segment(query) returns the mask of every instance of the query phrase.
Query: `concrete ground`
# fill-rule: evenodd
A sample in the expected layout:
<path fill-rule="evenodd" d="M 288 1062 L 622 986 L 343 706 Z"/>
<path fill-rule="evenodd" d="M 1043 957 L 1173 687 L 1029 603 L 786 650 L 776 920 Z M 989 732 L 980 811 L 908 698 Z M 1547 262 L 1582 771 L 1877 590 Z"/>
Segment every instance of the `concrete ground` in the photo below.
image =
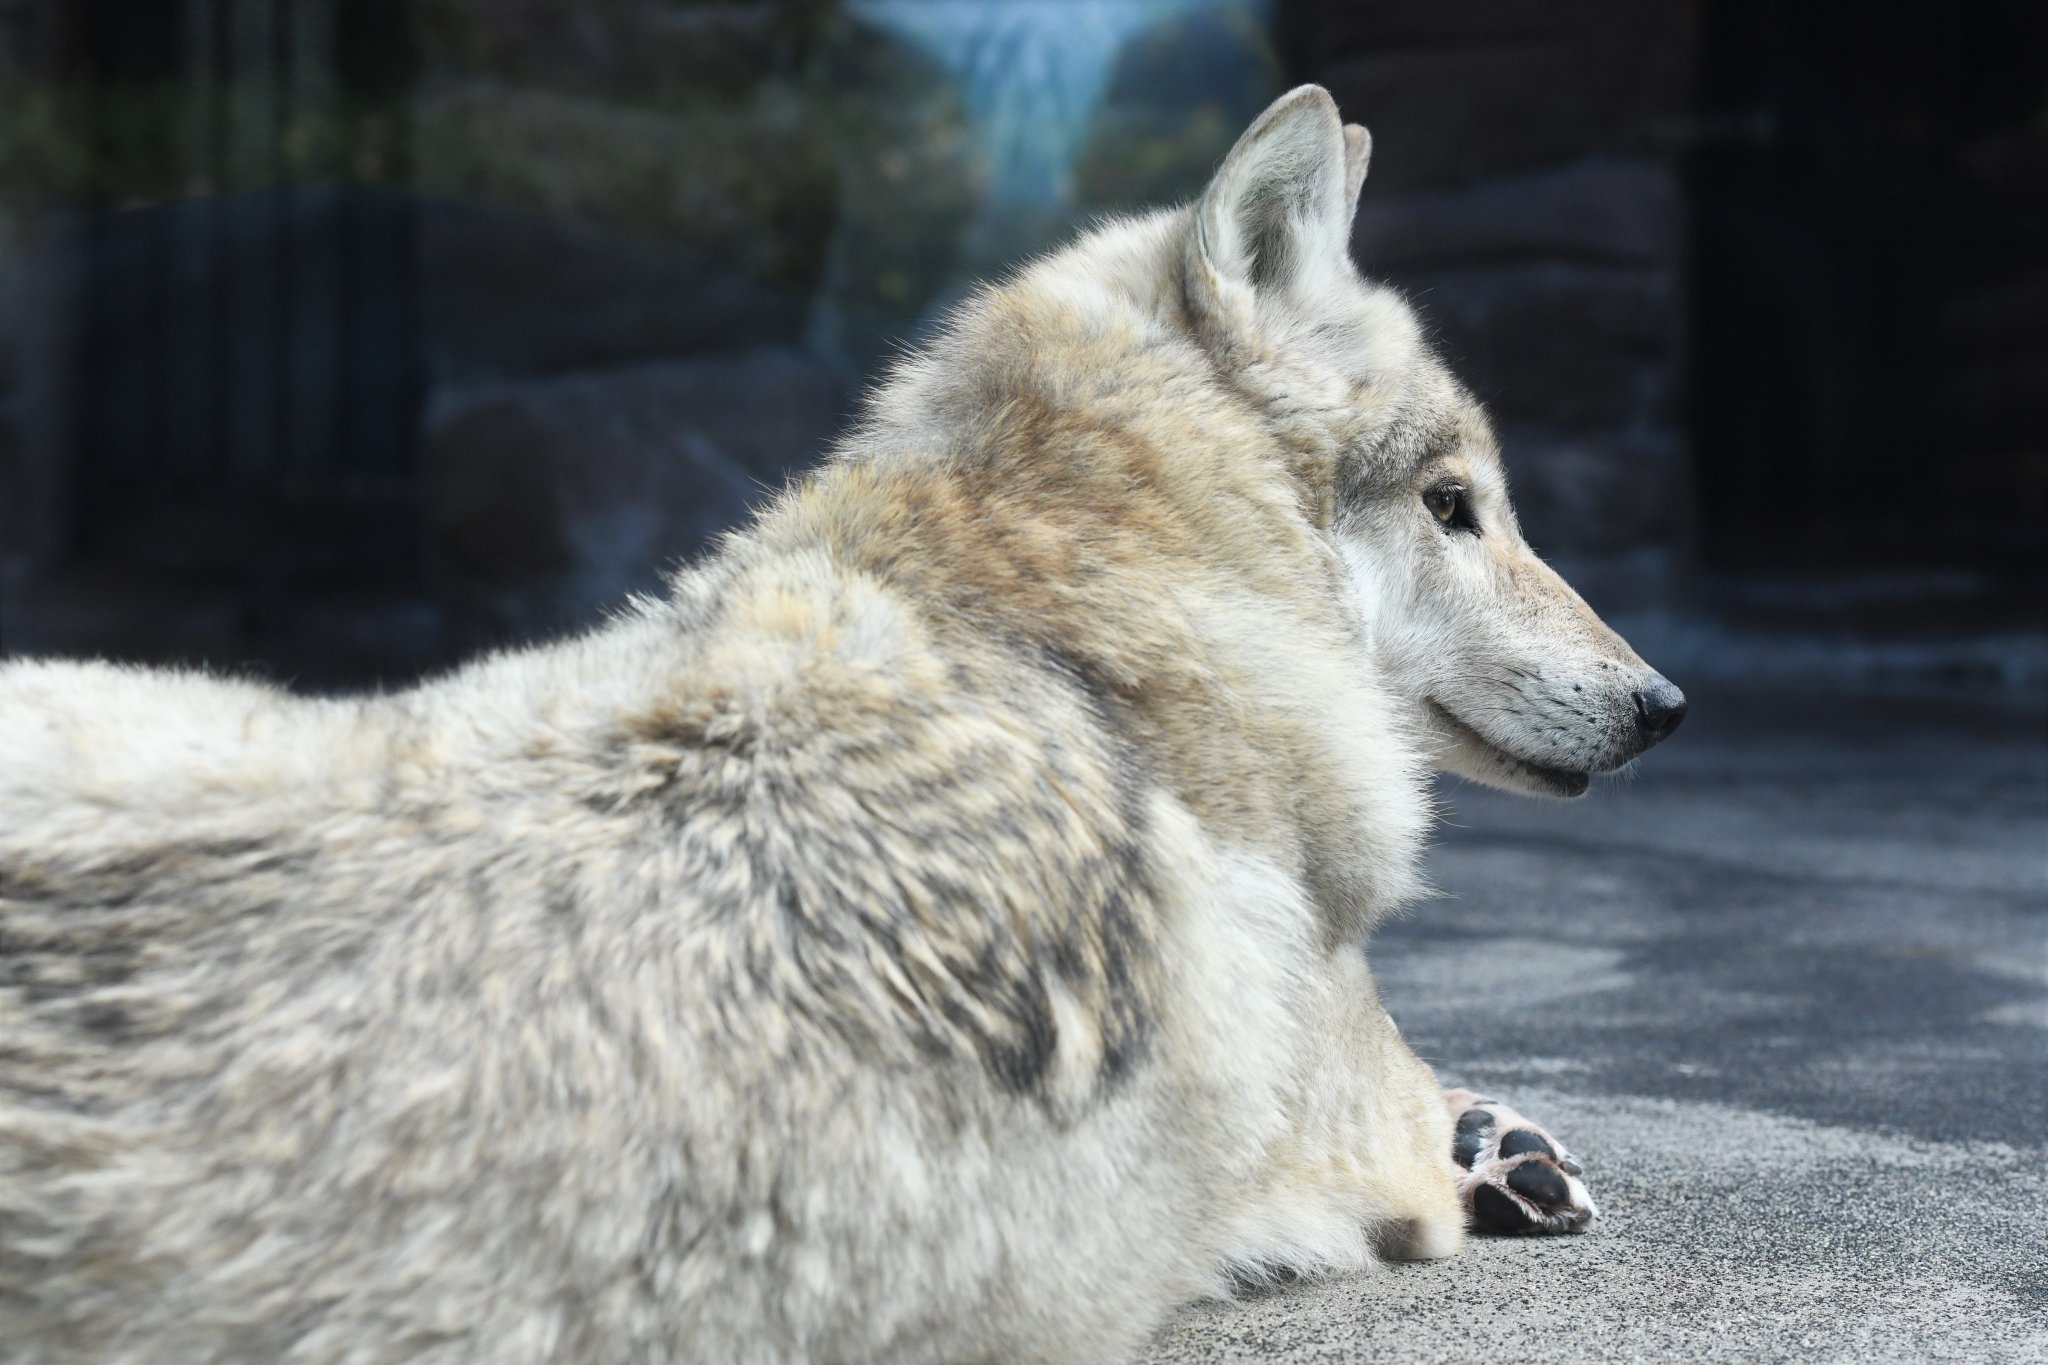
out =
<path fill-rule="evenodd" d="M 2048 719 L 2039 700 L 1846 699 L 1814 694 L 1696 694 L 1687 726 L 1630 780 L 1604 783 L 1578 804 L 1533 803 L 1454 785 L 1433 871 L 1446 896 L 1382 931 L 1372 953 L 1392 1014 L 1444 1078 L 1498 1095 L 1559 1134 L 1583 1160 L 1604 1216 L 1585 1236 L 1542 1239 L 1476 1237 L 1460 1258 L 1257 1292 L 1189 1309 L 1157 1339 L 1150 1361 L 1914 1360 L 2048 1361 Z"/>

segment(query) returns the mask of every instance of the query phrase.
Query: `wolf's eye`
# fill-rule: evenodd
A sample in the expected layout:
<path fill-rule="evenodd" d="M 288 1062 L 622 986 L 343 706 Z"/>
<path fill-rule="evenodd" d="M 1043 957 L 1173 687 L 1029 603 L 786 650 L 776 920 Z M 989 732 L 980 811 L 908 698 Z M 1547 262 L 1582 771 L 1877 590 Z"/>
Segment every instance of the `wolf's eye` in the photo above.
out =
<path fill-rule="evenodd" d="M 1439 524 L 1448 530 L 1476 530 L 1476 523 L 1471 515 L 1468 502 L 1468 490 L 1462 485 L 1448 482 L 1433 486 L 1423 496 L 1426 507 Z"/>

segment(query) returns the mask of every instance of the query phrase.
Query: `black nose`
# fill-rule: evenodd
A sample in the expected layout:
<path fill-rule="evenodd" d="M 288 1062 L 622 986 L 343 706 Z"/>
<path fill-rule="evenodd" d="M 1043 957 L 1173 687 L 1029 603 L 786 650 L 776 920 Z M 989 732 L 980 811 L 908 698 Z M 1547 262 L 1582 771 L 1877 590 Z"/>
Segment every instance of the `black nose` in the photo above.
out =
<path fill-rule="evenodd" d="M 1645 749 L 1661 741 L 1677 729 L 1687 713 L 1686 699 L 1678 688 L 1660 676 L 1649 685 L 1635 693 L 1634 701 Z"/>

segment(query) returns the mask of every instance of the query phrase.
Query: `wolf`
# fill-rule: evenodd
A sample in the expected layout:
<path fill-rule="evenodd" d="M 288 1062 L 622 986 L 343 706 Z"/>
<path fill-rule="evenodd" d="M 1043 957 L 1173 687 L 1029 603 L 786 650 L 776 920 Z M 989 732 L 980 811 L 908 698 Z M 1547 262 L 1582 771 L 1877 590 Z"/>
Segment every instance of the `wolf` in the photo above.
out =
<path fill-rule="evenodd" d="M 1524 544 L 1484 412 L 1432 353 L 1405 302 L 1353 269 L 1347 239 L 1371 144 L 1319 87 L 1301 87 L 1256 119 L 1193 205 L 1104 226 L 976 296 L 881 386 L 831 457 L 669 586 L 575 640 L 499 654 L 396 694 L 304 698 L 246 680 L 86 663 L 17 660 L 0 671 L 0 1331 L 12 1362 L 1079 1362 L 1127 1360 L 1175 1305 L 1276 1270 L 1323 1274 L 1456 1252 L 1470 1224 L 1549 1233 L 1583 1228 L 1594 1208 L 1569 1151 L 1505 1105 L 1441 1088 L 1378 1003 L 1362 944 L 1375 921 L 1419 898 L 1435 768 L 1522 793 L 1568 798 L 1670 733 L 1685 703 Z"/>

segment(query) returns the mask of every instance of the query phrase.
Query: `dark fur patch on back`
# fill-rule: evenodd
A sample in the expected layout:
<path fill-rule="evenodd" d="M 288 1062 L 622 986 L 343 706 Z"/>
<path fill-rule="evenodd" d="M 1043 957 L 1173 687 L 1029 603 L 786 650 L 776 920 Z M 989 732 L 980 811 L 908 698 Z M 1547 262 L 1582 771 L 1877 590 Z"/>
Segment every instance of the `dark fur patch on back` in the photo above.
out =
<path fill-rule="evenodd" d="M 675 775 L 656 790 L 688 864 L 699 956 L 735 1007 L 722 1024 L 721 1052 L 735 1057 L 761 1047 L 760 1010 L 791 1020 L 789 1048 L 850 1048 L 875 1064 L 923 1066 L 949 1058 L 973 1058 L 1007 1092 L 1043 1097 L 1074 1082 L 1053 1074 L 1062 1046 L 1056 991 L 1089 1020 L 1092 1088 L 1115 1083 L 1147 1049 L 1153 898 L 1145 857 L 1144 785 L 1099 685 L 1034 646 L 1004 653 L 999 677 L 986 658 L 946 670 L 951 686 L 935 691 L 863 692 L 858 707 L 834 711 L 830 724 L 752 729 L 719 723 L 720 743 L 703 743 L 701 726 L 635 722 L 628 744 L 668 741 L 660 760 Z"/>

